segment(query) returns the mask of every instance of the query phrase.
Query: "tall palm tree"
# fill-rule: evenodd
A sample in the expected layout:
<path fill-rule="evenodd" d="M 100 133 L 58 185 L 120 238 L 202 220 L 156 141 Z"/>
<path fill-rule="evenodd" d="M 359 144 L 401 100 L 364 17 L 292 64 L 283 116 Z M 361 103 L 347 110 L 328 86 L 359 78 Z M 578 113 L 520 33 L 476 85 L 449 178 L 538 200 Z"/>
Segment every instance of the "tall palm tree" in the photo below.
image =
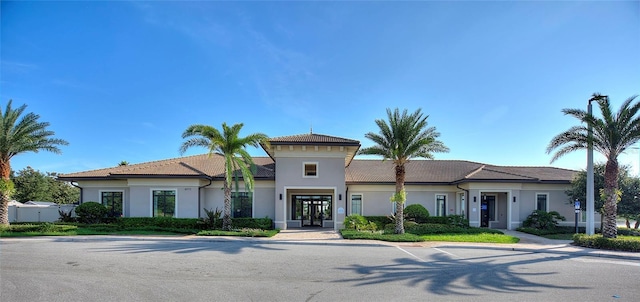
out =
<path fill-rule="evenodd" d="M 615 238 L 617 234 L 616 216 L 617 212 L 617 203 L 619 199 L 618 180 L 619 169 L 618 156 L 631 146 L 640 140 L 640 117 L 636 116 L 640 108 L 640 103 L 631 104 L 637 96 L 629 97 L 621 106 L 617 114 L 612 111 L 608 97 L 595 93 L 589 101 L 596 101 L 602 114 L 602 118 L 595 117 L 594 115 L 579 109 L 562 109 L 563 113 L 574 117 L 581 121 L 581 125 L 572 127 L 554 137 L 546 148 L 548 154 L 557 149 L 551 160 L 553 162 L 564 155 L 577 150 L 588 149 L 590 141 L 593 144 L 593 149 L 606 157 L 605 178 L 603 197 L 604 201 L 604 215 L 603 236 L 607 238 Z M 594 133 L 591 139 L 589 133 L 589 125 Z"/>
<path fill-rule="evenodd" d="M 229 127 L 226 123 L 222 123 L 222 132 L 211 126 L 198 124 L 189 126 L 182 135 L 184 139 L 189 138 L 180 146 L 180 153 L 182 154 L 191 147 L 204 147 L 208 148 L 210 157 L 214 153 L 224 157 L 225 164 L 224 195 L 223 230 L 231 230 L 231 198 L 232 178 L 235 171 L 240 170 L 245 185 L 248 191 L 253 190 L 254 179 L 250 169 L 253 164 L 253 160 L 245 148 L 248 146 L 258 147 L 262 143 L 268 145 L 268 136 L 261 133 L 256 133 L 243 137 L 239 137 L 239 133 L 244 124 L 240 123 Z"/>
<path fill-rule="evenodd" d="M 23 115 L 26 108 L 26 104 L 14 109 L 12 106 L 12 100 L 9 100 L 4 111 L 0 110 L 0 220 L 0 225 L 9 225 L 8 212 L 8 206 L 14 187 L 10 179 L 11 167 L 10 161 L 16 155 L 28 152 L 48 151 L 59 154 L 62 151 L 57 146 L 69 144 L 65 140 L 53 138 L 55 132 L 46 129 L 50 126 L 48 122 L 38 122 L 40 116 L 31 112 Z"/>
<path fill-rule="evenodd" d="M 360 150 L 359 154 L 372 155 L 379 155 L 383 157 L 383 160 L 392 160 L 395 166 L 395 176 L 396 182 L 395 193 L 390 200 L 396 204 L 395 234 L 404 234 L 403 214 L 403 205 L 406 199 L 406 194 L 404 186 L 405 178 L 405 165 L 411 158 L 418 157 L 433 159 L 433 153 L 440 152 L 447 152 L 450 150 L 440 141 L 436 139 L 440 136 L 435 127 L 427 127 L 427 120 L 428 116 L 423 116 L 420 108 L 409 115 L 406 109 L 401 114 L 398 108 L 393 111 L 387 109 L 388 122 L 379 118 L 375 122 L 381 130 L 378 134 L 370 132 L 364 136 L 373 141 L 376 145 L 369 147 Z"/>

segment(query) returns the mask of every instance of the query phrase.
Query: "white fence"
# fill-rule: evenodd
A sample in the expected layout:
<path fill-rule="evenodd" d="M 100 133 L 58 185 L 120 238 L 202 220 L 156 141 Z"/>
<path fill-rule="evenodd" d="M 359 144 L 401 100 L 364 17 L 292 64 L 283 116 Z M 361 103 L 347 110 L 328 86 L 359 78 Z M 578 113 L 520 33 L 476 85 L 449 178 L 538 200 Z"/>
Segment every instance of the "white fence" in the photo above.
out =
<path fill-rule="evenodd" d="M 68 213 L 73 210 L 77 206 L 68 204 L 62 205 L 43 206 L 41 205 L 17 205 L 9 205 L 9 222 L 56 222 L 60 217 L 59 210 Z"/>

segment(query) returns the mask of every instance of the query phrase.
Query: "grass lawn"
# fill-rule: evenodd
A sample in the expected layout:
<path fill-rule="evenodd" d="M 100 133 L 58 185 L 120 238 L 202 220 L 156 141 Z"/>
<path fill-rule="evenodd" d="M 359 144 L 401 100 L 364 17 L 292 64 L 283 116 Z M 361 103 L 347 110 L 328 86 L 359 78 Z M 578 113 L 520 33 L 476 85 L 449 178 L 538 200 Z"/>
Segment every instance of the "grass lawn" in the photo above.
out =
<path fill-rule="evenodd" d="M 521 240 L 519 238 L 507 235 L 501 234 L 495 234 L 482 233 L 478 234 L 443 234 L 425 235 L 419 236 L 426 241 L 436 241 L 459 242 L 466 242 L 489 243 L 517 243 Z"/>
<path fill-rule="evenodd" d="M 0 237 L 21 237 L 44 236 L 65 236 L 88 235 L 189 235 L 212 236 L 233 236 L 256 237 L 271 237 L 278 233 L 278 230 L 241 229 L 237 231 L 230 231 L 226 232 L 217 230 L 205 231 L 194 229 L 159 227 L 155 226 L 119 227 L 116 225 L 78 225 L 43 223 L 35 223 L 33 224 L 17 224 L 6 227 L 0 227 Z"/>
<path fill-rule="evenodd" d="M 364 239 L 385 241 L 398 242 L 411 242 L 434 241 L 459 242 L 499 243 L 515 243 L 519 242 L 519 238 L 507 235 L 495 233 L 478 233 L 474 234 L 454 233 L 418 235 L 407 233 L 399 235 L 397 234 L 383 234 L 379 232 L 373 232 L 350 230 L 345 229 L 340 231 L 344 239 Z"/>

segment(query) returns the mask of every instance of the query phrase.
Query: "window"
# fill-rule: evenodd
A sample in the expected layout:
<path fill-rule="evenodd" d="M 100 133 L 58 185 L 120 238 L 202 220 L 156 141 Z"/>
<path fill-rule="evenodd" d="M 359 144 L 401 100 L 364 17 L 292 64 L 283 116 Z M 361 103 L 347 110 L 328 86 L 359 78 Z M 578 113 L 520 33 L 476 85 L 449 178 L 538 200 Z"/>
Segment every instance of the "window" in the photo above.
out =
<path fill-rule="evenodd" d="M 174 217 L 175 213 L 176 203 L 176 190 L 153 190 L 152 194 L 153 196 L 153 217 Z"/>
<path fill-rule="evenodd" d="M 110 217 L 119 217 L 123 216 L 123 191 L 118 191 L 116 192 L 101 192 L 101 203 L 108 209 L 107 215 Z"/>
<path fill-rule="evenodd" d="M 442 194 L 436 194 L 436 216 L 446 216 L 446 195 Z"/>
<path fill-rule="evenodd" d="M 252 192 L 231 192 L 232 208 L 232 217 L 235 218 L 247 217 L 250 218 L 252 217 Z"/>
<path fill-rule="evenodd" d="M 548 194 L 546 193 L 537 193 L 536 196 L 536 210 L 539 210 L 547 212 L 548 210 Z"/>
<path fill-rule="evenodd" d="M 303 177 L 318 177 L 318 163 L 316 162 L 304 162 L 303 165 Z"/>
<path fill-rule="evenodd" d="M 351 197 L 351 214 L 355 214 L 362 215 L 362 194 L 352 194 Z"/>

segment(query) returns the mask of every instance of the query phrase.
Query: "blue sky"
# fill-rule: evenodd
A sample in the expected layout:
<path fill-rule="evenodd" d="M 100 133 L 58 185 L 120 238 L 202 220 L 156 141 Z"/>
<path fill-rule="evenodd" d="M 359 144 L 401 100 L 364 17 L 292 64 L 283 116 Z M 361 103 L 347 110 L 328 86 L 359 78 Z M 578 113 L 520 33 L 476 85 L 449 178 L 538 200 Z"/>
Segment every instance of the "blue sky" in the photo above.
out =
<path fill-rule="evenodd" d="M 21 2 L 1 1 L 0 107 L 12 98 L 15 106 L 25 104 L 54 130 L 57 137 L 70 141 L 61 155 L 44 152 L 18 155 L 11 161 L 14 171 L 30 166 L 41 171 L 67 173 L 113 166 L 124 160 L 134 163 L 177 157 L 183 131 L 191 124 L 245 123 L 242 134 L 261 132 L 274 137 L 312 132 L 360 140 L 364 147 L 372 145 L 363 134 L 378 130 L 373 120 L 386 117 L 385 108 L 422 109 L 428 116 L 429 125 L 441 131 L 441 139 L 452 151 L 436 155 L 436 159 L 460 159 L 500 165 L 550 166 L 545 149 L 551 138 L 578 122 L 561 114 L 561 108 L 583 108 L 594 91 L 609 95 L 616 110 L 623 100 L 640 92 L 640 1 L 447 2 L 421 1 L 403 2 L 228 2 L 194 1 Z M 585 169 L 585 152 L 576 152 L 555 162 L 553 166 L 575 169 Z M 640 155 L 635 150 L 621 157 L 620 162 L 637 168 Z M 261 149 L 251 149 L 254 156 L 267 156 Z M 204 153 L 204 149 L 191 149 L 186 155 Z"/>

